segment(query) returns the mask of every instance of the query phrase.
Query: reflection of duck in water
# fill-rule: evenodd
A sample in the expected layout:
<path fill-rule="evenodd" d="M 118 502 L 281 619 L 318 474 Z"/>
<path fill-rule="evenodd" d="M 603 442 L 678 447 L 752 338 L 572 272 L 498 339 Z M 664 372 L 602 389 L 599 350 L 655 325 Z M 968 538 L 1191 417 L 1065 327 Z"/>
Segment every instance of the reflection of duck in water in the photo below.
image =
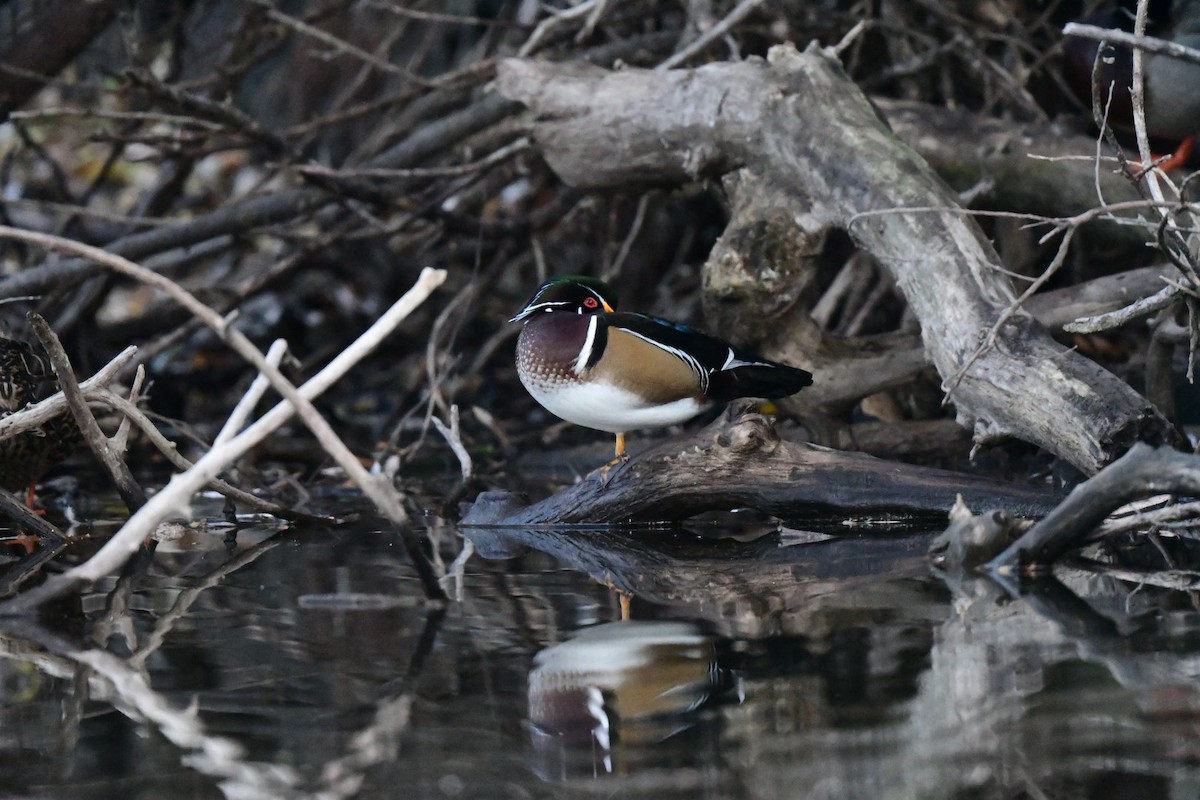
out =
<path fill-rule="evenodd" d="M 1172 147 L 1178 145 L 1177 153 L 1161 167 L 1169 169 L 1185 165 L 1191 156 L 1195 134 L 1200 134 L 1200 64 L 1157 54 L 1147 53 L 1144 60 L 1146 119 L 1149 135 Z M 1129 89 L 1132 77 L 1132 50 L 1126 46 L 1107 44 L 1097 67 L 1102 103 L 1106 102 L 1110 86 L 1113 91 L 1109 122 L 1116 128 L 1132 130 L 1132 109 Z M 1200 0 L 1150 0 L 1146 35 L 1200 50 Z M 1068 77 L 1075 92 L 1090 106 L 1092 76 L 1099 42 L 1076 37 L 1067 37 L 1064 43 Z M 1103 4 L 1080 22 L 1132 32 L 1136 2 L 1132 0 L 1121 0 Z"/>
<path fill-rule="evenodd" d="M 545 763 L 545 771 L 562 778 L 573 753 L 588 760 L 594 772 L 612 772 L 615 747 L 660 742 L 696 723 L 690 715 L 718 690 L 720 684 L 714 639 L 691 623 L 673 622 L 624 621 L 599 625 L 581 630 L 569 640 L 539 652 L 528 681 L 528 705 L 534 745 L 542 753 L 555 759 Z"/>
<path fill-rule="evenodd" d="M 63 414 L 40 427 L 0 441 L 0 485 L 9 492 L 29 488 L 32 501 L 32 487 L 47 471 L 69 454 L 76 444 L 78 430 L 70 414 Z M 37 353 L 25 342 L 0 337 L 0 417 L 13 413 L 58 391 L 57 379 L 49 361 Z"/>

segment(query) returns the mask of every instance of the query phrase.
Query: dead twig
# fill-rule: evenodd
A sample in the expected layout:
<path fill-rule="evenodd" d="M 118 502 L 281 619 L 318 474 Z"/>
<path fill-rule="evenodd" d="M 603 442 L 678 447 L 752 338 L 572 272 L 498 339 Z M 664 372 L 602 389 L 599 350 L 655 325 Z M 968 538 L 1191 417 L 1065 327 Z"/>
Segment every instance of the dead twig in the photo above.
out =
<path fill-rule="evenodd" d="M 68 410 L 67 402 L 62 392 L 58 392 L 50 397 L 19 411 L 0 419 L 0 441 L 41 426 Z M 115 379 L 117 375 L 137 353 L 137 347 L 130 346 L 113 358 L 93 376 L 80 384 L 82 391 L 87 392 L 106 385 Z"/>
<path fill-rule="evenodd" d="M 55 367 L 61 389 L 67 401 L 68 407 L 86 443 L 109 474 L 127 507 L 133 512 L 142 507 L 146 501 L 146 493 L 134 478 L 128 466 L 101 429 L 90 410 L 64 349 L 47 322 L 38 314 L 31 312 L 28 316 L 31 325 Z"/>
<path fill-rule="evenodd" d="M 14 238 L 54 249 L 63 250 L 92 259 L 113 270 L 161 290 L 201 320 L 238 353 L 268 378 L 273 386 L 295 408 L 298 415 L 325 449 L 388 519 L 401 526 L 407 525 L 408 517 L 393 486 L 370 474 L 337 435 L 327 421 L 282 373 L 265 359 L 263 355 L 241 331 L 227 325 L 223 318 L 173 281 L 119 256 L 67 239 L 0 226 L 0 237 Z"/>
<path fill-rule="evenodd" d="M 1123 456 L 1076 488 L 1049 514 L 987 565 L 988 570 L 1002 577 L 1013 576 L 1019 572 L 1032 573 L 1043 571 L 1060 555 L 1081 543 L 1113 511 L 1134 500 L 1160 494 L 1200 494 L 1200 458 L 1165 447 L 1155 448 L 1138 442 Z"/>

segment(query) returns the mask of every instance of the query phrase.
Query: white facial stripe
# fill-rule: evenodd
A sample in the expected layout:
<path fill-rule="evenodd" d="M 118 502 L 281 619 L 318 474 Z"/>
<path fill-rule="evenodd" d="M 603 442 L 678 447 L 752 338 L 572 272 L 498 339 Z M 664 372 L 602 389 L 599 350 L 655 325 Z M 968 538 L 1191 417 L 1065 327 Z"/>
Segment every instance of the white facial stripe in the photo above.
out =
<path fill-rule="evenodd" d="M 590 317 L 586 338 L 579 355 L 574 365 L 574 371 L 576 375 L 581 375 L 591 357 L 598 325 L 598 317 L 594 315 Z"/>
<path fill-rule="evenodd" d="M 513 322 L 525 320 L 536 312 L 544 310 L 548 312 L 570 304 L 559 301 L 557 302 L 548 302 L 529 305 L 509 321 Z"/>
<path fill-rule="evenodd" d="M 700 380 L 702 393 L 707 392 L 709 381 L 709 371 L 700 364 L 697 359 L 690 354 L 680 349 L 657 341 L 627 328 L 619 328 L 624 332 L 643 340 L 675 356 L 686 363 L 696 374 Z"/>

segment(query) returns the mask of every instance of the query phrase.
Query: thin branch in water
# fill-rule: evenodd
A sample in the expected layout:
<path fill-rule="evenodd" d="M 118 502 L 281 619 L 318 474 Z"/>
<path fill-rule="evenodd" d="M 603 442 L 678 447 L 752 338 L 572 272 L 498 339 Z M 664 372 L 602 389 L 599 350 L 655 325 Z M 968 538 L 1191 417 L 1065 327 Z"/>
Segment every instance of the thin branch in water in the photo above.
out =
<path fill-rule="evenodd" d="M 117 453 L 124 454 L 128 452 L 128 436 L 133 423 L 128 416 L 123 416 L 116 432 L 109 440 Z M 144 365 L 139 364 L 135 372 L 134 380 L 129 392 L 128 402 L 130 406 L 137 408 L 146 374 Z"/>
<path fill-rule="evenodd" d="M 212 447 L 221 446 L 242 430 L 257 404 L 262 398 L 271 383 L 261 371 L 252 382 L 227 419 L 225 424 L 213 441 Z M 278 369 L 287 350 L 286 340 L 278 339 L 272 343 L 266 355 L 266 361 Z"/>

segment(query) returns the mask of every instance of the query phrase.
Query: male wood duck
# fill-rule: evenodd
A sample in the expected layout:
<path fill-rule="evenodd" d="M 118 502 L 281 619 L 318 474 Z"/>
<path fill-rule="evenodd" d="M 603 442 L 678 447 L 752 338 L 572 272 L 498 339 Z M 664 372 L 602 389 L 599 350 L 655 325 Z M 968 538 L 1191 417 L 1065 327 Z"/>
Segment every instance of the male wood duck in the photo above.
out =
<path fill-rule="evenodd" d="M 78 439 L 78 430 L 70 414 L 63 414 L 40 427 L 0 441 L 0 487 L 13 492 L 31 488 L 49 469 L 70 454 Z M 57 380 L 51 363 L 25 342 L 0 337 L 0 416 L 7 416 L 58 391 Z"/>
<path fill-rule="evenodd" d="M 1194 138 L 1200 131 L 1200 64 L 1148 52 L 1144 58 L 1146 126 L 1150 137 L 1178 148 L 1172 158 L 1160 166 L 1165 170 L 1185 165 L 1192 154 Z M 1148 10 L 1147 35 L 1200 50 L 1200 0 L 1151 0 Z M 1110 120 L 1114 127 L 1132 130 L 1132 109 L 1129 89 L 1132 76 L 1132 51 L 1126 46 L 1109 45 L 1099 63 L 1098 79 L 1103 101 L 1107 100 L 1109 86 L 1113 92 Z M 1090 106 L 1092 78 L 1099 42 L 1068 36 L 1064 42 L 1068 78 L 1075 92 Z M 1119 0 L 1101 5 L 1080 22 L 1132 32 L 1136 4 L 1133 0 Z"/>
<path fill-rule="evenodd" d="M 642 314 L 615 312 L 616 296 L 607 284 L 595 278 L 561 275 L 545 282 L 512 321 L 525 321 L 517 345 L 516 356 L 519 379 L 534 398 L 551 413 L 574 424 L 616 434 L 616 458 L 626 460 L 625 435 L 630 430 L 668 426 L 686 421 L 708 408 L 742 397 L 783 398 L 813 383 L 810 372 L 764 359 L 686 326 Z"/>

